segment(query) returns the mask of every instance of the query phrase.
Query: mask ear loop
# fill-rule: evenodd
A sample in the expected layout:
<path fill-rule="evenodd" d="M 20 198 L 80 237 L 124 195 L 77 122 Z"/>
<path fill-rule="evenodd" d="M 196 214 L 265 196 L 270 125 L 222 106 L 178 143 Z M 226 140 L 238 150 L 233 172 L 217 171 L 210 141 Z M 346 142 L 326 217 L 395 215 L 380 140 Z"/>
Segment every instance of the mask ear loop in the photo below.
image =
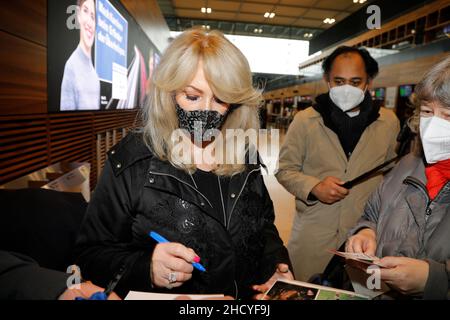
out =
<path fill-rule="evenodd" d="M 364 91 L 364 93 L 365 95 L 368 90 L 369 85 L 369 81 L 367 81 L 366 84 Z"/>

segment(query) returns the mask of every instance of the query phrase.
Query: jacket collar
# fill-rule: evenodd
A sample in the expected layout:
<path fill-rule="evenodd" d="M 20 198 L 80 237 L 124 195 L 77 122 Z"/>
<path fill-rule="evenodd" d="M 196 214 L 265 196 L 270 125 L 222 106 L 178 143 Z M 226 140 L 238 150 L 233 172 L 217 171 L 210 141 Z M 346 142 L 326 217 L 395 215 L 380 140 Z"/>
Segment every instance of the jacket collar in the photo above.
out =
<path fill-rule="evenodd" d="M 388 117 L 386 113 L 387 112 L 383 112 L 383 107 L 381 107 L 380 110 L 378 119 L 374 121 L 383 121 L 383 122 L 387 120 L 388 118 Z M 310 114 L 310 118 L 322 118 L 321 114 L 318 111 L 311 107 L 312 111 Z M 323 121 L 322 122 L 323 124 Z"/>
<path fill-rule="evenodd" d="M 210 200 L 198 190 L 191 175 L 180 169 L 176 168 L 168 162 L 153 158 L 150 162 L 148 173 L 144 187 L 153 188 L 177 195 L 181 199 L 191 202 L 201 209 L 212 218 L 217 220 L 216 215 L 211 211 L 218 209 L 212 207 Z M 238 201 L 251 174 L 262 169 L 260 165 L 247 165 L 246 170 L 231 177 L 228 191 L 222 195 L 227 203 L 227 215 L 228 219 L 226 223 L 225 227 L 229 226 L 237 201 Z"/>
<path fill-rule="evenodd" d="M 144 142 L 143 135 L 141 131 L 132 131 L 116 145 L 107 152 L 108 158 L 112 165 L 114 174 L 117 176 L 121 174 L 122 172 L 135 163 L 144 159 L 155 157 L 150 149 Z"/>
<path fill-rule="evenodd" d="M 417 224 L 423 229 L 425 227 L 426 219 L 426 209 L 433 203 L 444 205 L 450 204 L 450 182 L 448 182 L 441 190 L 435 199 L 431 202 L 426 187 L 427 180 L 425 173 L 425 169 L 424 160 L 421 158 L 417 158 L 417 163 L 409 175 L 404 179 L 403 183 L 410 186 L 414 191 L 406 195 L 406 201 L 411 210 L 412 211 Z"/>
<path fill-rule="evenodd" d="M 108 153 L 109 160 L 112 165 L 114 174 L 118 176 L 123 173 L 126 169 L 138 162 L 147 159 L 148 163 L 147 175 L 145 179 L 144 187 L 156 188 L 176 195 L 195 204 L 207 212 L 211 205 L 210 201 L 197 189 L 191 175 L 184 171 L 175 167 L 167 161 L 160 160 L 144 142 L 142 131 L 132 131 L 122 141 L 111 149 Z M 223 196 L 228 197 L 228 210 L 231 215 L 233 209 L 248 180 L 249 175 L 254 172 L 259 171 L 261 167 L 266 168 L 258 154 L 256 164 L 247 164 L 245 171 L 232 176 L 229 187 L 228 194 Z M 247 153 L 246 161 L 248 162 L 249 158 Z"/>

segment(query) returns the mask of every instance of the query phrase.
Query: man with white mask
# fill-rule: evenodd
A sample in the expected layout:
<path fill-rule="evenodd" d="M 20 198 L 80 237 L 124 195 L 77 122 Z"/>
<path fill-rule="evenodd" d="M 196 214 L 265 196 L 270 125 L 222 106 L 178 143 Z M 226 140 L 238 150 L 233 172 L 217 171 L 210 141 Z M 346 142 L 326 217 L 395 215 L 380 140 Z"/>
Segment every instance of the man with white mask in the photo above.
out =
<path fill-rule="evenodd" d="M 399 122 L 392 111 L 382 108 L 372 101 L 369 91 L 373 80 L 378 73 L 378 64 L 366 50 L 347 47 L 339 47 L 323 62 L 324 80 L 330 92 L 318 96 L 314 106 L 298 113 L 289 129 L 284 143 L 280 151 L 279 168 L 276 174 L 278 180 L 296 199 L 296 211 L 288 247 L 296 278 L 306 282 L 312 275 L 323 272 L 332 256 L 327 250 L 337 249 L 345 242 L 348 232 L 356 223 L 370 194 L 381 181 L 382 176 L 378 175 L 360 183 L 349 190 L 343 187 L 344 183 L 395 157 L 396 141 L 399 130 Z"/>
<path fill-rule="evenodd" d="M 430 70 L 416 88 L 416 112 L 407 125 L 415 132 L 420 131 L 420 140 L 414 152 L 403 158 L 398 164 L 385 178 L 382 183 L 371 196 L 361 219 L 351 232 L 351 236 L 346 244 L 346 251 L 351 252 L 364 253 L 381 257 L 377 264 L 382 266 L 380 276 L 393 290 L 390 295 L 401 293 L 414 298 L 431 299 L 450 299 L 450 56 Z"/>

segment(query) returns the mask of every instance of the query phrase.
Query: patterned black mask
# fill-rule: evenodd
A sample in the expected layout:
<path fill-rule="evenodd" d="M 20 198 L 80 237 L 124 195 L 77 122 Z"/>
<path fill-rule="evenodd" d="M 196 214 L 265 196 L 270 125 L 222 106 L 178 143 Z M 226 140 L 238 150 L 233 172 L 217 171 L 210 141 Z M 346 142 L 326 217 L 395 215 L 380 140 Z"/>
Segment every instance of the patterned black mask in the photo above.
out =
<path fill-rule="evenodd" d="M 191 135 L 191 139 L 196 142 L 211 142 L 214 135 L 213 129 L 219 130 L 222 126 L 226 119 L 229 112 L 228 112 L 223 115 L 216 111 L 210 110 L 204 110 L 186 111 L 177 104 L 176 106 L 176 110 L 179 120 L 179 125 L 180 129 L 184 129 L 188 131 Z"/>

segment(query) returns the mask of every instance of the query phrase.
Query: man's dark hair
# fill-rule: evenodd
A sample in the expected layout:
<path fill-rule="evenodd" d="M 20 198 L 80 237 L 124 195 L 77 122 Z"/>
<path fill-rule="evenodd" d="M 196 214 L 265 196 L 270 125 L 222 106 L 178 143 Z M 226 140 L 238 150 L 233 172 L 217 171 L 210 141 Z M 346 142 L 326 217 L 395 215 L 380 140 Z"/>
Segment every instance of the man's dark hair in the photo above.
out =
<path fill-rule="evenodd" d="M 363 60 L 365 64 L 365 69 L 369 79 L 374 79 L 378 75 L 379 69 L 377 61 L 374 59 L 366 49 L 360 48 L 360 49 L 352 47 L 344 46 L 340 46 L 330 55 L 325 59 L 322 65 L 323 72 L 327 77 L 331 71 L 332 66 L 336 58 L 341 55 L 349 53 L 355 53 L 360 55 Z"/>

